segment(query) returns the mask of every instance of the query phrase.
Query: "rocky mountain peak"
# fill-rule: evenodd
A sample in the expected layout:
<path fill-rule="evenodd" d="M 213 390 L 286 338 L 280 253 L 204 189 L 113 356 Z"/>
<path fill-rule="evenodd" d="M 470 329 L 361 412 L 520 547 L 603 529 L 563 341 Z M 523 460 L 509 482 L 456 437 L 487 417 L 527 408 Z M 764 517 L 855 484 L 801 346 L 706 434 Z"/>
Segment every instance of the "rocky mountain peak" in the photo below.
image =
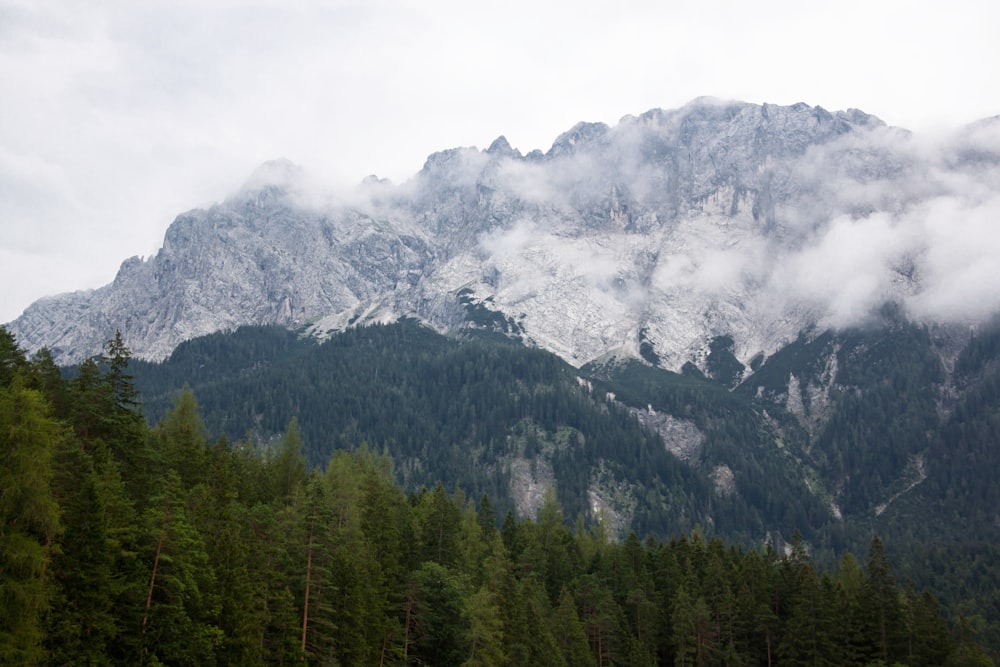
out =
<path fill-rule="evenodd" d="M 523 158 L 501 135 L 486 149 L 454 148 L 431 154 L 411 185 L 363 182 L 355 199 L 369 204 L 305 206 L 292 193 L 303 174 L 288 160 L 273 160 L 254 171 L 237 195 L 214 207 L 181 214 L 168 228 L 162 250 L 151 259 L 127 259 L 113 284 L 98 290 L 50 298 L 32 305 L 10 328 L 28 350 L 48 345 L 61 363 L 95 353 L 118 328 L 137 355 L 158 360 L 187 338 L 244 324 L 312 325 L 314 333 L 407 315 L 449 330 L 460 323 L 463 309 L 484 307 L 518 330 L 522 341 L 554 351 L 576 365 L 607 355 L 644 356 L 671 370 L 704 362 L 716 337 L 732 338 L 732 354 L 742 362 L 774 350 L 808 325 L 853 322 L 884 301 L 900 300 L 922 318 L 937 318 L 938 284 L 948 272 L 947 257 L 927 251 L 935 237 L 928 215 L 976 192 L 976 207 L 999 179 L 993 141 L 989 123 L 965 137 L 964 159 L 928 164 L 906 134 L 859 110 L 833 111 L 807 105 L 761 105 L 701 98 L 677 110 L 654 109 L 611 125 L 583 122 L 557 137 L 547 154 L 534 151 Z M 974 311 L 977 317 L 1000 304 L 985 291 Z"/>
<path fill-rule="evenodd" d="M 304 171 L 300 166 L 285 158 L 277 158 L 263 163 L 255 169 L 239 189 L 240 192 L 251 192 L 273 188 L 286 191 L 300 182 Z"/>
<path fill-rule="evenodd" d="M 546 156 L 554 158 L 573 153 L 579 150 L 592 148 L 607 134 L 610 129 L 608 125 L 598 122 L 580 122 L 568 131 L 560 135 L 553 143 Z"/>
<path fill-rule="evenodd" d="M 505 136 L 501 135 L 494 140 L 486 150 L 486 153 L 492 156 L 514 158 L 522 158 L 520 152 L 512 148 Z"/>

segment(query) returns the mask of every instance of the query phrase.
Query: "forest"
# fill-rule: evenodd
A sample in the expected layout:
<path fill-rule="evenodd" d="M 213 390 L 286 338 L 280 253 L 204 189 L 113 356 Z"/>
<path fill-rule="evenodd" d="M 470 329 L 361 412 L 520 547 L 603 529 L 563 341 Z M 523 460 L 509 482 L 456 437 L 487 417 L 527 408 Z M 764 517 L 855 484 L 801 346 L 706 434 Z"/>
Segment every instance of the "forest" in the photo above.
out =
<path fill-rule="evenodd" d="M 964 618 L 949 626 L 933 594 L 897 579 L 881 538 L 873 535 L 862 559 L 845 552 L 835 568 L 818 568 L 797 534 L 783 552 L 726 543 L 698 528 L 663 539 L 657 537 L 612 539 L 601 523 L 568 516 L 551 492 L 534 518 L 518 519 L 509 511 L 498 517 L 487 494 L 476 498 L 438 483 L 407 492 L 397 483 L 391 458 L 361 442 L 338 448 L 324 464 L 308 466 L 297 418 L 290 419 L 277 446 L 264 451 L 252 443 L 208 434 L 195 395 L 186 389 L 154 426 L 147 424 L 129 367 L 129 352 L 118 335 L 107 343 L 105 356 L 85 361 L 67 381 L 45 349 L 28 358 L 5 328 L 0 332 L 0 665 L 909 665 L 993 665 Z"/>

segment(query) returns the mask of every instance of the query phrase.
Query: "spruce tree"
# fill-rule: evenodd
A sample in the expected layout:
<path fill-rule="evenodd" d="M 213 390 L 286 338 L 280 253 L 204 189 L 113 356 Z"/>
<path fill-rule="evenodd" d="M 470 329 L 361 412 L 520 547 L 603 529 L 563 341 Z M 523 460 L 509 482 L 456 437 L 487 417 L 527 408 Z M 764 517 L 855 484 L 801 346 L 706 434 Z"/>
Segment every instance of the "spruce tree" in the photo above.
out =
<path fill-rule="evenodd" d="M 51 489 L 53 448 L 66 434 L 62 427 L 48 416 L 48 407 L 41 393 L 24 387 L 18 370 L 9 387 L 0 387 L 0 664 L 33 664 L 41 662 L 44 656 L 44 615 L 49 606 L 52 594 L 52 581 L 49 569 L 54 543 L 60 531 L 59 510 Z"/>

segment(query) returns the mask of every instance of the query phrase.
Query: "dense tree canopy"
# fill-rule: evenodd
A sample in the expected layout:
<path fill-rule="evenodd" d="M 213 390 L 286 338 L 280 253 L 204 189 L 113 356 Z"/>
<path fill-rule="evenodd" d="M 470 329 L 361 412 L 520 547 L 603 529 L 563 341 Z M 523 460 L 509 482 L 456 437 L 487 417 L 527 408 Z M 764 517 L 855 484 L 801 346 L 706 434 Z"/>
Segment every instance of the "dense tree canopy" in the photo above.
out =
<path fill-rule="evenodd" d="M 288 424 L 280 448 L 262 457 L 247 443 L 212 438 L 203 425 L 195 397 L 186 390 L 156 428 L 145 427 L 126 368 L 127 351 L 117 341 L 108 346 L 119 362 L 85 368 L 68 384 L 47 374 L 44 354 L 29 362 L 12 343 L 3 348 L 0 414 L 0 661 L 5 664 L 180 665 L 605 665 L 990 664 L 967 623 L 949 631 L 932 594 L 897 584 L 880 539 L 874 537 L 864 567 L 848 555 L 837 570 L 819 571 L 798 539 L 786 556 L 769 549 L 745 549 L 695 531 L 667 539 L 609 541 L 601 524 L 569 523 L 553 494 L 546 498 L 535 519 L 515 520 L 510 513 L 499 530 L 488 496 L 477 504 L 440 484 L 408 495 L 395 482 L 391 460 L 358 442 L 352 451 L 338 450 L 323 467 L 307 470 L 302 452 L 307 446 L 295 420 Z"/>

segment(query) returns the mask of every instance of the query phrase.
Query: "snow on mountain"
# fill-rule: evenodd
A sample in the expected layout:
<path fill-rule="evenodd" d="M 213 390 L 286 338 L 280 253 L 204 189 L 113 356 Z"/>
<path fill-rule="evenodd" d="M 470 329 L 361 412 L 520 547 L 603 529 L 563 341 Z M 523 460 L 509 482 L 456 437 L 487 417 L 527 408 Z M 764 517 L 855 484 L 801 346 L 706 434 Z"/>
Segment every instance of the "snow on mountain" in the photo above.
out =
<path fill-rule="evenodd" d="M 113 283 L 97 290 L 46 298 L 32 305 L 9 327 L 26 349 L 48 346 L 61 363 L 96 353 L 117 327 L 138 356 L 160 360 L 184 339 L 249 323 L 311 324 L 317 334 L 364 322 L 410 315 L 447 330 L 461 325 L 460 291 L 519 324 L 525 339 L 578 365 L 607 354 L 637 356 L 641 340 L 652 345 L 663 367 L 676 369 L 688 361 L 702 362 L 713 337 L 730 334 L 740 360 L 776 350 L 807 325 L 839 326 L 863 322 L 870 310 L 888 299 L 901 301 L 911 314 L 930 321 L 974 322 L 1000 309 L 1000 236 L 992 230 L 1000 207 L 1000 137 L 995 119 L 972 126 L 943 144 L 930 144 L 857 110 L 834 112 L 801 104 L 786 107 L 699 99 L 680 109 L 624 117 L 616 126 L 582 122 L 557 138 L 547 153 L 519 154 L 500 136 L 486 151 L 460 147 L 432 154 L 418 174 L 400 186 L 368 178 L 355 192 L 337 196 L 310 188 L 294 165 L 282 160 L 262 165 L 241 190 L 217 206 L 180 215 L 168 229 L 162 248 L 154 258 L 126 260 Z"/>

